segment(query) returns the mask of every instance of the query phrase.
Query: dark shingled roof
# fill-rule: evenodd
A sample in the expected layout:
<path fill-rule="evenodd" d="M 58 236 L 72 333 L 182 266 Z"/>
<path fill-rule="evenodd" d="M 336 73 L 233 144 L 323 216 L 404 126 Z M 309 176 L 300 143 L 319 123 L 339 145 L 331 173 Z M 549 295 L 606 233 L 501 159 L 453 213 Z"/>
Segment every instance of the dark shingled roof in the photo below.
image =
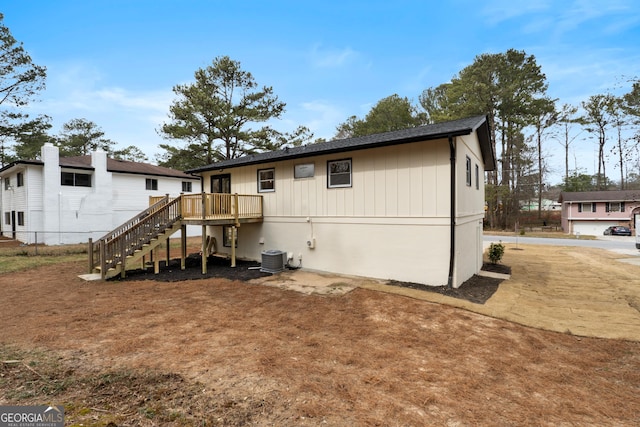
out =
<path fill-rule="evenodd" d="M 196 173 L 285 160 L 357 150 L 409 143 L 413 142 L 434 140 L 443 138 L 468 135 L 477 130 L 483 159 L 485 164 L 485 170 L 495 170 L 495 157 L 487 117 L 483 115 L 458 120 L 421 126 L 407 129 L 353 138 L 333 140 L 327 142 L 283 149 L 276 151 L 254 154 L 215 163 L 186 171 L 190 173 Z"/>
<path fill-rule="evenodd" d="M 107 158 L 107 171 L 111 172 L 158 176 L 173 177 L 187 179 L 198 179 L 198 177 L 176 170 L 150 164 Z M 82 156 L 60 157 L 59 162 L 59 166 L 69 168 L 90 170 L 94 169 L 91 163 L 91 155 Z M 25 164 L 42 165 L 45 163 L 41 160 L 19 160 L 0 169 L 0 173 L 10 168 L 17 164 Z"/>
<path fill-rule="evenodd" d="M 562 203 L 565 202 L 618 202 L 640 201 L 640 190 L 614 190 L 612 191 L 599 191 L 577 192 L 563 192 L 560 194 L 558 202 Z"/>
<path fill-rule="evenodd" d="M 145 163 L 134 162 L 130 161 L 107 158 L 107 171 L 112 172 L 161 176 L 174 177 L 178 177 L 188 179 L 198 178 L 184 172 L 168 168 Z M 91 168 L 91 156 L 87 155 L 85 156 L 65 157 L 60 159 L 60 167 L 83 168 Z"/>

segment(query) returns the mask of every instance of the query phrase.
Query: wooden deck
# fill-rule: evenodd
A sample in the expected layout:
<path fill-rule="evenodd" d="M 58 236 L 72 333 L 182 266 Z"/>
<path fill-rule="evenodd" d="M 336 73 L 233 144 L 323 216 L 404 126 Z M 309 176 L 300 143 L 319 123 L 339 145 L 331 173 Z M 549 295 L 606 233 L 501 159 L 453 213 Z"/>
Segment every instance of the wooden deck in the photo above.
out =
<path fill-rule="evenodd" d="M 243 223 L 251 223 L 262 222 L 263 218 L 263 205 L 262 196 L 256 195 L 246 195 L 219 193 L 200 193 L 198 194 L 182 194 L 180 197 L 180 214 L 183 224 L 190 225 L 234 225 L 239 226 Z M 150 207 L 167 196 L 161 197 L 150 197 Z"/>
<path fill-rule="evenodd" d="M 127 269 L 140 268 L 140 261 L 144 267 L 146 255 L 150 254 L 152 258 L 156 247 L 167 241 L 174 232 L 181 231 L 181 268 L 185 269 L 186 245 L 186 225 L 201 225 L 203 229 L 203 254 L 207 246 L 206 226 L 215 225 L 231 225 L 234 236 L 237 228 L 243 223 L 263 222 L 262 196 L 249 195 L 206 193 L 199 194 L 183 194 L 173 199 L 168 196 L 158 197 L 150 197 L 150 207 L 96 241 L 89 240 L 89 273 L 100 273 L 100 278 L 104 279 L 118 275 L 125 276 Z M 206 274 L 206 257 L 202 256 L 202 271 Z M 235 246 L 232 246 L 232 266 L 235 266 Z M 158 272 L 158 261 L 156 256 L 154 270 Z"/>

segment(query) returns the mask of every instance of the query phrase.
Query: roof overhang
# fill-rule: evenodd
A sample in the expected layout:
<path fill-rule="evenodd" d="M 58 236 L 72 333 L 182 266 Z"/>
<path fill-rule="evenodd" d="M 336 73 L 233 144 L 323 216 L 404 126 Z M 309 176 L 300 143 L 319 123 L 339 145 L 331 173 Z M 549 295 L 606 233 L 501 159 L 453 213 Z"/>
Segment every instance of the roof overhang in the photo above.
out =
<path fill-rule="evenodd" d="M 487 116 L 478 116 L 470 118 L 384 133 L 360 137 L 329 141 L 322 143 L 282 149 L 277 151 L 253 154 L 234 159 L 226 160 L 186 171 L 186 173 L 200 173 L 273 162 L 277 161 L 301 159 L 321 155 L 335 154 L 339 153 L 419 142 L 446 139 L 450 137 L 465 136 L 476 132 L 478 137 L 485 170 L 495 170 L 495 157 Z"/>

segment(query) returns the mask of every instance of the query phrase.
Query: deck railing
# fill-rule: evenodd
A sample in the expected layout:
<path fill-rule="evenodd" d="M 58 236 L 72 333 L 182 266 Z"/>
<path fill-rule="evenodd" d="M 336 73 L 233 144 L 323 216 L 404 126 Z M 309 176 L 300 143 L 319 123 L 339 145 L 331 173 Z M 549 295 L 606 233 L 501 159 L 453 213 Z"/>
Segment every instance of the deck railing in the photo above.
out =
<path fill-rule="evenodd" d="M 182 219 L 201 220 L 218 220 L 262 217 L 263 211 L 262 196 L 258 195 L 243 195 L 223 193 L 201 193 L 197 194 L 184 194 L 180 195 Z M 165 197 L 154 196 L 149 198 L 151 204 L 156 203 Z"/>

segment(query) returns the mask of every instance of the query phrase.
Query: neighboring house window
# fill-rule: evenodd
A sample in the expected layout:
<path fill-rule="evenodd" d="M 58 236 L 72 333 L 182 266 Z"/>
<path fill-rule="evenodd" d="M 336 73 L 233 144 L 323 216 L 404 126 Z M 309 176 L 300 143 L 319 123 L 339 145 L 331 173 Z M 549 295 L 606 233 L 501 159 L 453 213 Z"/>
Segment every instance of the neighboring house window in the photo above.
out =
<path fill-rule="evenodd" d="M 10 212 L 5 212 L 5 224 L 10 225 L 11 223 L 11 217 Z"/>
<path fill-rule="evenodd" d="M 5 190 L 9 190 L 10 184 L 10 179 L 7 177 L 8 178 L 4 178 L 4 188 Z"/>
<path fill-rule="evenodd" d="M 24 212 L 17 212 L 17 225 L 22 226 L 24 226 Z"/>
<path fill-rule="evenodd" d="M 275 168 L 271 168 L 267 169 L 258 170 L 258 192 L 275 192 Z"/>
<path fill-rule="evenodd" d="M 352 187 L 352 159 L 341 159 L 343 160 L 329 161 L 327 164 L 328 188 Z"/>
<path fill-rule="evenodd" d="M 24 185 L 24 177 L 22 172 L 18 172 L 20 173 L 17 173 L 17 186 L 20 187 Z"/>
<path fill-rule="evenodd" d="M 83 173 L 61 172 L 61 185 L 68 186 L 91 187 L 91 175 Z"/>
<path fill-rule="evenodd" d="M 476 189 L 478 189 L 480 188 L 479 183 L 479 167 L 476 163 L 475 168 L 475 177 Z"/>
<path fill-rule="evenodd" d="M 607 202 L 605 206 L 606 213 L 607 212 L 624 212 L 625 208 L 625 206 L 624 202 Z"/>
<path fill-rule="evenodd" d="M 192 182 L 182 182 L 182 192 L 192 192 Z"/>
<path fill-rule="evenodd" d="M 580 203 L 578 206 L 578 212 L 596 212 L 596 204 L 594 203 Z"/>
<path fill-rule="evenodd" d="M 467 186 L 471 186 L 472 184 L 471 165 L 471 161 L 470 157 L 466 156 L 466 184 Z"/>
<path fill-rule="evenodd" d="M 146 190 L 158 190 L 158 183 L 157 179 L 151 179 L 147 178 L 146 181 Z"/>
<path fill-rule="evenodd" d="M 315 167 L 314 163 L 309 163 L 305 164 L 298 164 L 294 166 L 294 179 L 298 179 L 314 177 Z"/>

